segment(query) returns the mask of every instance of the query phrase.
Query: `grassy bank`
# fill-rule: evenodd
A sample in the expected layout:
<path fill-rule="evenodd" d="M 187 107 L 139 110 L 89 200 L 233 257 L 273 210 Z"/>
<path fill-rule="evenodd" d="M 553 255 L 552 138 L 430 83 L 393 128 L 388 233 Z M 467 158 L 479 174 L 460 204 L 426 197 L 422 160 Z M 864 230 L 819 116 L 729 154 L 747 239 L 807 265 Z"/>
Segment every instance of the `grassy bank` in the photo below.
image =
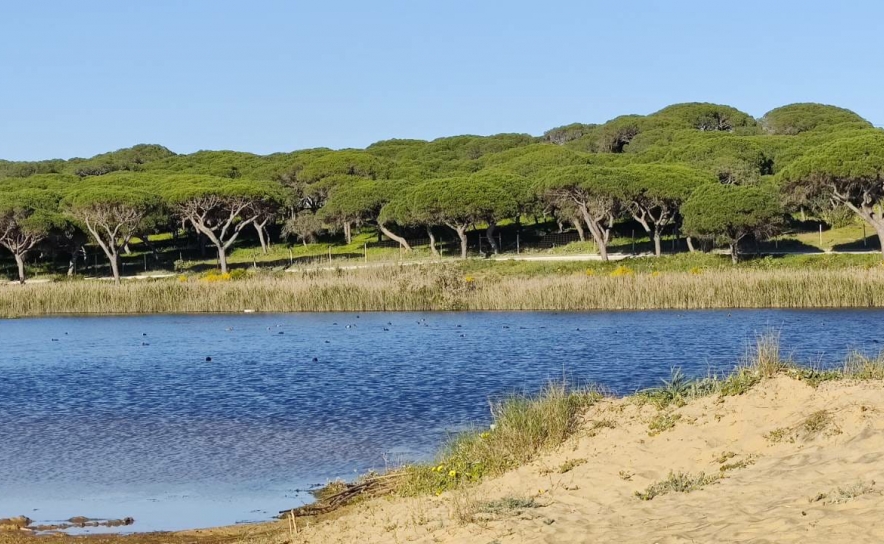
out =
<path fill-rule="evenodd" d="M 120 286 L 98 281 L 68 281 L 20 286 L 11 284 L 0 288 L 0 316 L 7 318 L 59 314 L 128 314 L 213 312 L 378 311 L 478 310 L 565 310 L 749 308 L 884 307 L 884 266 L 873 264 L 823 267 L 782 266 L 725 268 L 699 265 L 680 271 L 693 261 L 640 259 L 623 264 L 470 262 L 463 264 L 434 264 L 347 270 L 318 270 L 289 273 L 192 276 L 153 280 L 129 281 Z"/>

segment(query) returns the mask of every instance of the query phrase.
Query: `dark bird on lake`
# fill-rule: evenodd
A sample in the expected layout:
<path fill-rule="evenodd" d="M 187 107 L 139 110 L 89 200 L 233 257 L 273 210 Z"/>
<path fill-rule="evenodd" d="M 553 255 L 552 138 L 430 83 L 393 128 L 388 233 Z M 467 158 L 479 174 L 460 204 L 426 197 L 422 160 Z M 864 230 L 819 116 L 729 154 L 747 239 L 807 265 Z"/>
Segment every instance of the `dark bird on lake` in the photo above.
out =
<path fill-rule="evenodd" d="M 142 336 L 145 337 L 147 336 L 147 333 L 142 333 Z"/>
<path fill-rule="evenodd" d="M 284 333 L 283 331 L 279 331 L 278 334 L 279 335 L 283 335 Z"/>
<path fill-rule="evenodd" d="M 142 342 L 141 345 L 142 346 L 149 346 L 150 344 L 146 342 Z"/>
<path fill-rule="evenodd" d="M 312 362 L 318 362 L 318 358 L 314 357 L 313 359 L 312 357 Z"/>
<path fill-rule="evenodd" d="M 389 331 L 390 329 L 386 327 L 385 328 L 384 326 L 383 331 Z"/>
<path fill-rule="evenodd" d="M 57 342 L 60 341 L 56 338 L 52 338 L 51 341 L 53 342 Z"/>
<path fill-rule="evenodd" d="M 331 342 L 327 340 L 326 339 L 325 343 L 328 344 Z"/>
<path fill-rule="evenodd" d="M 206 357 L 205 360 L 207 362 L 212 362 L 212 357 Z"/>

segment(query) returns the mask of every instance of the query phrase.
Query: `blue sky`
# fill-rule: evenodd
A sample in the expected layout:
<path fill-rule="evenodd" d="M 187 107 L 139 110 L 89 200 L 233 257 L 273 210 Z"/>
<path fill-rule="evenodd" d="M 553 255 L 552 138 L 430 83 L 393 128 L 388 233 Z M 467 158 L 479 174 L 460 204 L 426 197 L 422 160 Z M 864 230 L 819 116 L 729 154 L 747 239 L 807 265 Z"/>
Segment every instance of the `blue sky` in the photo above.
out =
<path fill-rule="evenodd" d="M 884 2 L 857 0 L 849 2 L 780 0 L 727 2 L 690 0 L 611 2 L 568 0 L 527 1 L 455 0 L 286 0 L 152 0 L 146 3 L 112 0 L 46 0 L 38 2 L 4 2 L 0 9 L 0 158 L 22 160 L 91 155 L 139 143 L 160 143 L 180 153 L 204 149 L 229 149 L 265 153 L 311 147 L 360 147 L 390 137 L 430 139 L 451 134 L 536 133 L 570 122 L 601 122 L 624 113 L 649 113 L 671 103 L 690 101 L 725 102 L 757 116 L 779 105 L 803 101 L 831 103 L 852 109 L 878 125 L 884 124 L 884 57 L 880 39 L 884 24 Z"/>

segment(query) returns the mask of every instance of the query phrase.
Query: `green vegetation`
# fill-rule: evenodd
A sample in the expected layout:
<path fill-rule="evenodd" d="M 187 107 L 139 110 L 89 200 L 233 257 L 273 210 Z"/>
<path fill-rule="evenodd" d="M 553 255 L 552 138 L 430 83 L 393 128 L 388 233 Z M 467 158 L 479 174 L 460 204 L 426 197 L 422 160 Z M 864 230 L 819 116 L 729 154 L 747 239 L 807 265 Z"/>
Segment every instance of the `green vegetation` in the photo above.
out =
<path fill-rule="evenodd" d="M 651 500 L 658 496 L 670 493 L 688 493 L 695 491 L 718 481 L 722 477 L 719 475 L 707 475 L 702 472 L 696 475 L 680 472 L 670 472 L 666 479 L 652 484 L 643 491 L 636 491 L 635 496 L 642 500 L 647 501 Z"/>
<path fill-rule="evenodd" d="M 598 252 L 604 260 L 611 253 L 707 251 L 724 246 L 735 260 L 752 252 L 878 249 L 884 236 L 884 133 L 851 111 L 818 104 L 795 104 L 772 110 L 759 120 L 726 104 L 675 104 L 649 115 L 624 115 L 602 124 L 574 124 L 547 131 L 541 138 L 522 134 L 447 137 L 434 140 L 386 140 L 359 150 L 312 149 L 264 156 L 228 151 L 204 151 L 181 156 L 159 145 L 140 145 L 84 159 L 23 162 L 0 161 L 0 243 L 8 274 L 23 282 L 28 274 L 71 274 L 88 268 L 91 276 L 111 275 L 117 281 L 134 270 L 201 272 L 214 267 L 225 273 L 242 262 L 279 268 L 335 255 L 343 259 L 414 259 L 545 250 Z M 578 239 L 583 245 L 560 249 Z"/>
<path fill-rule="evenodd" d="M 488 476 L 497 475 L 530 461 L 540 453 L 560 444 L 575 432 L 579 424 L 579 416 L 590 406 L 603 397 L 596 389 L 570 389 L 562 384 L 550 384 L 535 397 L 520 395 L 511 396 L 492 405 L 492 424 L 489 429 L 463 433 L 452 438 L 433 465 L 416 465 L 408 467 L 400 490 L 405 494 L 439 493 Z"/>

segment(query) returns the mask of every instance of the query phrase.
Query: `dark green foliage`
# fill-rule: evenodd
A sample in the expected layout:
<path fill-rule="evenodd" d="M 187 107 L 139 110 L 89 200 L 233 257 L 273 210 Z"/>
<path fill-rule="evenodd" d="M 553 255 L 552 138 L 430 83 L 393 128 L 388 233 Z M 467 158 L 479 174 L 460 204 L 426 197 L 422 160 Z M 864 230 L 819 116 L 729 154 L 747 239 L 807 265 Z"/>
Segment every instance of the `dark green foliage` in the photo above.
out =
<path fill-rule="evenodd" d="M 655 113 L 650 116 L 668 125 L 707 132 L 732 132 L 736 130 L 755 127 L 757 123 L 755 119 L 748 114 L 729 106 L 709 103 L 683 103 L 669 106 Z"/>
<path fill-rule="evenodd" d="M 774 109 L 764 115 L 761 120 L 761 125 L 767 133 L 777 135 L 794 135 L 809 131 L 820 130 L 832 131 L 852 129 L 872 128 L 871 123 L 849 110 L 839 107 L 814 103 L 797 103 Z"/>
<path fill-rule="evenodd" d="M 786 194 L 792 199 L 801 203 L 810 202 L 822 198 L 852 211 L 875 229 L 880 241 L 884 244 L 884 150 L 884 134 L 875 131 L 844 136 L 824 145 L 811 148 L 805 155 L 788 166 L 778 177 Z"/>
<path fill-rule="evenodd" d="M 591 134 L 598 125 L 594 124 L 573 123 L 571 124 L 554 128 L 549 130 L 544 133 L 543 138 L 548 142 L 561 145 L 571 141 L 579 139 L 587 135 Z"/>
<path fill-rule="evenodd" d="M 67 171 L 81 177 L 103 175 L 118 171 L 138 171 L 143 170 L 145 164 L 175 156 L 176 154 L 161 145 L 141 144 L 132 147 L 98 155 L 89 159 L 72 159 L 68 164 Z"/>
<path fill-rule="evenodd" d="M 782 222 L 783 212 L 776 194 L 764 188 L 747 186 L 712 184 L 699 187 L 682 207 L 685 232 L 696 237 L 712 239 L 730 246 L 733 261 L 737 262 L 739 255 L 739 244 L 746 236 L 761 240 L 777 232 Z"/>

